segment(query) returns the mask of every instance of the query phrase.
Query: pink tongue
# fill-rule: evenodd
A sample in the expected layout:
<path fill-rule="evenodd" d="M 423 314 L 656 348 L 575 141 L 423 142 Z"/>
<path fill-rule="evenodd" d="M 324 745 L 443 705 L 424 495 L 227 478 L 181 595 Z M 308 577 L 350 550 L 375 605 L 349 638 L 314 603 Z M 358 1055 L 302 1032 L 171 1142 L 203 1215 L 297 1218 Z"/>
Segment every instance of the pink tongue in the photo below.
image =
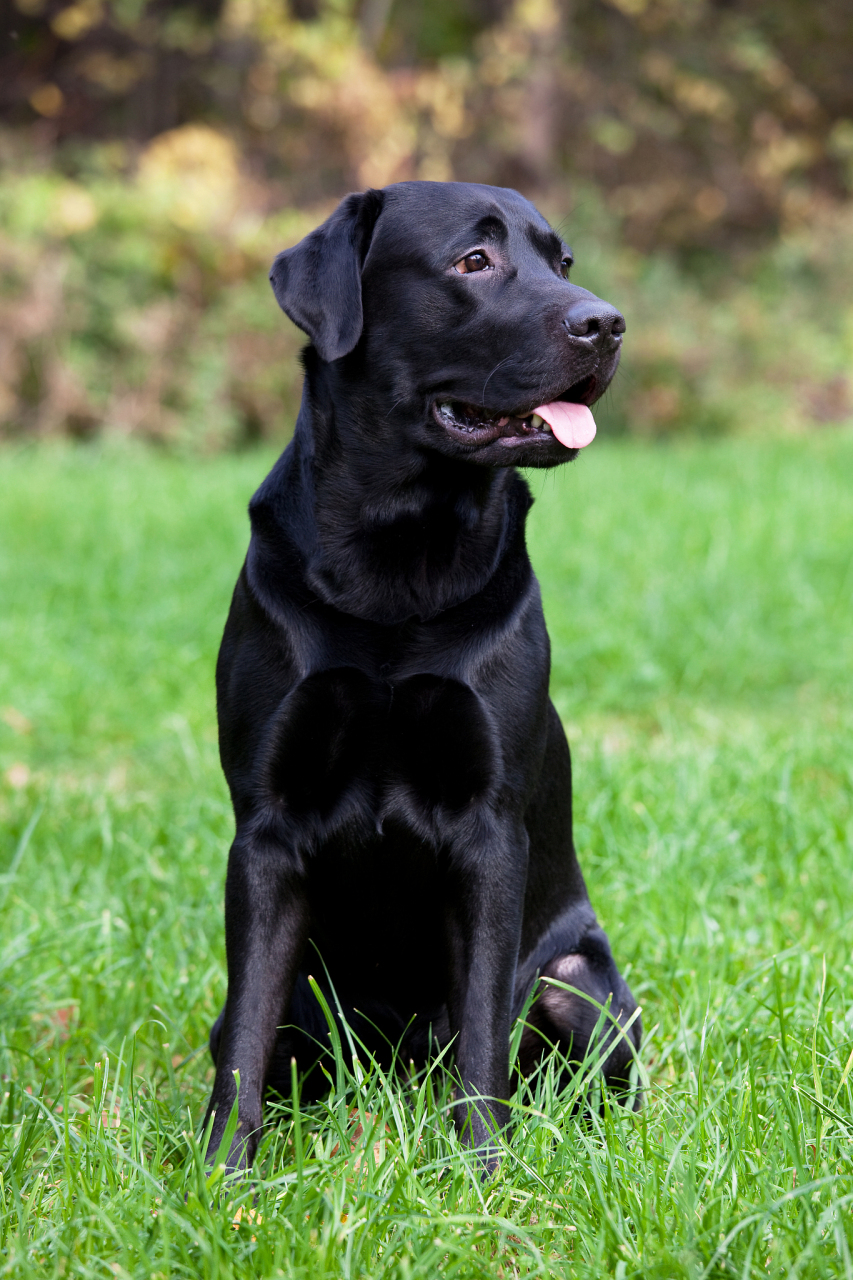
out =
<path fill-rule="evenodd" d="M 591 412 L 587 406 L 568 402 L 557 401 L 540 406 L 532 411 L 544 419 L 549 425 L 555 437 L 567 448 L 582 448 L 590 444 L 596 434 L 596 425 Z"/>

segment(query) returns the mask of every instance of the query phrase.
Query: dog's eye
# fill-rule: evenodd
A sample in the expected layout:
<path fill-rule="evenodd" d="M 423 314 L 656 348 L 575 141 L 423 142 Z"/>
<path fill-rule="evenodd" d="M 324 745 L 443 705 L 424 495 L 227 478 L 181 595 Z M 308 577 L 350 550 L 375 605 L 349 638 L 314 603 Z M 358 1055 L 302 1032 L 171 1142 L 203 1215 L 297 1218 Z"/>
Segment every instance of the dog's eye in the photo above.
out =
<path fill-rule="evenodd" d="M 475 251 L 457 262 L 455 265 L 455 269 L 458 273 L 463 274 L 482 271 L 486 269 L 491 265 L 485 253 L 481 251 Z"/>
<path fill-rule="evenodd" d="M 573 265 L 573 258 L 569 255 L 568 255 L 562 259 L 560 265 L 560 273 L 564 279 L 568 280 L 571 268 Z"/>

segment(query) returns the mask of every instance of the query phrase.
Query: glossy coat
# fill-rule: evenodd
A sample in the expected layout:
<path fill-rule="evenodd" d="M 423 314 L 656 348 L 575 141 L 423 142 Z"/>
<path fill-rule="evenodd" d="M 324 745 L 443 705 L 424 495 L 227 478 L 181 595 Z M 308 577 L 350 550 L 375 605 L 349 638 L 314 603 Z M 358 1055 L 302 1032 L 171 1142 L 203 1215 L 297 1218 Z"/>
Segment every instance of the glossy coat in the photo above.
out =
<path fill-rule="evenodd" d="M 290 1093 L 290 1061 L 295 1055 L 308 1095 L 324 1088 L 316 1063 L 329 1034 L 307 980 L 313 974 L 365 1044 L 386 1061 L 399 1044 L 403 1061 L 424 1064 L 432 1047 L 452 1041 L 458 1082 L 457 1120 L 474 1144 L 488 1152 L 490 1132 L 509 1122 L 509 1028 L 539 974 L 555 977 L 611 1008 L 605 1075 L 624 1083 L 639 1032 L 632 999 L 592 910 L 572 843 L 571 756 L 548 692 L 549 646 L 538 587 L 525 546 L 525 520 L 532 499 L 517 466 L 555 466 L 576 456 L 550 436 L 468 442 L 443 428 L 434 407 L 446 401 L 481 406 L 484 414 L 522 414 L 573 387 L 596 399 L 615 372 L 624 323 L 612 307 L 561 277 L 565 247 L 534 208 L 515 191 L 464 184 L 406 183 L 348 197 L 324 225 L 275 261 L 271 278 L 277 299 L 308 335 L 303 402 L 292 442 L 251 501 L 251 545 L 233 597 L 216 670 L 221 756 L 237 820 L 226 880 L 227 1002 L 210 1036 L 216 1071 L 211 1152 L 217 1150 L 240 1077 L 239 1126 L 229 1159 L 235 1167 L 252 1161 L 260 1132 L 265 1088 Z M 530 1070 L 549 1041 L 577 1060 L 586 1051 L 599 1010 L 582 996 L 549 986 L 533 1007 L 522 1042 L 521 1069 Z M 454 265 L 481 246 L 489 269 L 461 275 Z"/>

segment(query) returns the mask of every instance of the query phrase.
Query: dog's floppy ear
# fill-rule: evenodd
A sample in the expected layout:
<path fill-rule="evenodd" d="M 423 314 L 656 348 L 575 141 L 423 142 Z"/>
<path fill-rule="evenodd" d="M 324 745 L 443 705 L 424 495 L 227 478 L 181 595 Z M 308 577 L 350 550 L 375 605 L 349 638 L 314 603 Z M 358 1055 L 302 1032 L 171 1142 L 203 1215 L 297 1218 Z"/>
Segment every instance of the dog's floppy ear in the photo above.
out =
<path fill-rule="evenodd" d="M 276 299 L 289 318 L 307 334 L 323 361 L 333 361 L 352 351 L 361 336 L 363 324 L 361 273 L 375 224 L 383 205 L 384 192 L 369 188 L 366 192 L 349 194 L 324 223 L 292 248 L 278 255 L 271 270 L 270 279 Z"/>

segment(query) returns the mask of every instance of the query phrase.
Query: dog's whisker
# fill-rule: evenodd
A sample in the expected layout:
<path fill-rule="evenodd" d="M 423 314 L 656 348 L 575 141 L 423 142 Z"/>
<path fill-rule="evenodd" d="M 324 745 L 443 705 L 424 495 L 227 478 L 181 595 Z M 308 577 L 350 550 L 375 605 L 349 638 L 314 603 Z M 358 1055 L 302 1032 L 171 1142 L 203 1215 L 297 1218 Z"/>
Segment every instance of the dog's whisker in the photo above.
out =
<path fill-rule="evenodd" d="M 481 403 L 485 406 L 485 396 L 488 383 L 494 374 L 503 366 L 510 362 L 512 358 L 511 356 L 507 356 L 496 364 L 487 377 L 483 385 L 481 397 Z"/>

